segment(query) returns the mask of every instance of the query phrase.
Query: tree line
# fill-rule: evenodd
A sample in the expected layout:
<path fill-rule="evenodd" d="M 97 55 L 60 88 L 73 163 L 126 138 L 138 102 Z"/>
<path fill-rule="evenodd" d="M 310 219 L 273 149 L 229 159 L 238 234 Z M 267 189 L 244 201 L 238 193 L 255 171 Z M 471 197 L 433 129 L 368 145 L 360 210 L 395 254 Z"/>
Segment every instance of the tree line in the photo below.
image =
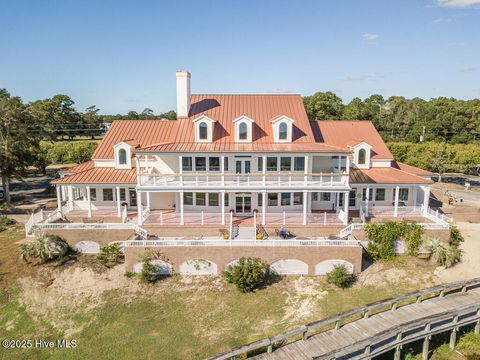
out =
<path fill-rule="evenodd" d="M 332 92 L 318 92 L 312 95 L 304 97 L 304 104 L 308 115 L 311 120 L 331 119 L 336 120 L 350 119 L 363 120 L 371 120 L 385 141 L 404 141 L 416 143 L 423 141 L 442 142 L 452 144 L 467 144 L 480 140 L 480 99 L 464 100 L 442 97 L 425 100 L 418 98 L 408 99 L 401 96 L 393 96 L 386 99 L 382 95 L 375 94 L 363 99 L 356 97 L 347 104 L 343 103 L 342 99 Z"/>

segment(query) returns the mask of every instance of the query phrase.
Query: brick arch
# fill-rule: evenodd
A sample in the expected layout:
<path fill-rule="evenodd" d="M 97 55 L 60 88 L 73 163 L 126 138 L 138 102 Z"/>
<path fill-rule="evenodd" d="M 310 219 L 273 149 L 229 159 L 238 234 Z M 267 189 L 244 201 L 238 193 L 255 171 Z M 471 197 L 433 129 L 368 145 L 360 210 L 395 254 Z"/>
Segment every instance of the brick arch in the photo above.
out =
<path fill-rule="evenodd" d="M 354 265 L 351 263 L 345 260 L 341 259 L 329 259 L 320 262 L 315 265 L 315 275 L 324 275 L 329 272 L 333 269 L 335 265 L 345 265 L 349 273 L 353 273 L 354 271 Z"/>
<path fill-rule="evenodd" d="M 270 266 L 270 271 L 271 271 L 280 275 L 308 275 L 308 269 L 309 267 L 307 263 L 298 259 L 294 259 L 288 258 L 286 259 L 280 259 L 271 263 Z"/>
<path fill-rule="evenodd" d="M 173 265 L 163 260 L 159 259 L 152 259 L 151 262 L 155 265 L 157 266 L 158 272 L 157 270 L 157 275 L 172 275 L 173 273 Z M 143 267 L 143 263 L 142 262 L 138 262 L 133 265 L 133 271 L 137 273 L 141 272 L 141 271 Z"/>
<path fill-rule="evenodd" d="M 195 258 L 186 260 L 179 264 L 179 273 L 185 275 L 218 275 L 218 265 L 214 262 L 210 260 L 203 258 Z"/>

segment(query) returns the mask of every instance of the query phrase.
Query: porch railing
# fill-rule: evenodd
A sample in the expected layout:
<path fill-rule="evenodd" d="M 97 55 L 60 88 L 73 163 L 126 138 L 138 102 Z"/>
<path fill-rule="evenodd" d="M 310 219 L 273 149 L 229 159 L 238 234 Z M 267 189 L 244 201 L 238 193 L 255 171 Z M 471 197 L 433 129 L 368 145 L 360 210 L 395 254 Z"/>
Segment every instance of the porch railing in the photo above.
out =
<path fill-rule="evenodd" d="M 437 224 L 447 229 L 451 227 L 452 219 L 439 212 L 439 210 L 433 210 L 429 206 L 425 212 L 425 215 L 428 219 L 433 221 Z"/>
<path fill-rule="evenodd" d="M 286 247 L 318 247 L 325 246 L 348 247 L 357 247 L 361 246 L 358 241 L 350 240 L 193 240 L 169 239 L 166 238 L 162 240 L 134 241 L 128 241 L 124 242 L 124 247 L 162 247 L 167 246 L 171 247 L 175 246 L 190 247 L 233 247 L 238 246 L 242 247 L 247 246 L 251 246 Z"/>
<path fill-rule="evenodd" d="M 139 182 L 140 186 L 150 186 L 164 188 L 168 188 L 189 187 L 193 188 L 208 187 L 216 188 L 221 187 L 249 187 L 254 186 L 266 188 L 267 187 L 322 187 L 320 188 L 329 187 L 331 188 L 348 186 L 348 173 L 311 173 L 281 172 L 275 173 L 269 172 L 265 174 L 261 173 L 243 173 L 239 174 L 229 173 L 224 174 L 218 173 L 194 173 L 172 174 L 146 173 L 144 172 L 139 175 Z"/>

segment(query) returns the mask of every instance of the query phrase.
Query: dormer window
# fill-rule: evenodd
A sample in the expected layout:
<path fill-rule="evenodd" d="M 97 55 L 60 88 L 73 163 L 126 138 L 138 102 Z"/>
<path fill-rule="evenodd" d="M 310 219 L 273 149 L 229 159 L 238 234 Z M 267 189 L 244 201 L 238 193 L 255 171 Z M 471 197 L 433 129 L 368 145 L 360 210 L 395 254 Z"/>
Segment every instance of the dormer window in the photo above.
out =
<path fill-rule="evenodd" d="M 127 153 L 125 149 L 122 148 L 118 150 L 118 164 L 121 165 L 126 165 L 127 163 Z"/>
<path fill-rule="evenodd" d="M 235 138 L 235 142 L 252 142 L 252 130 L 254 122 L 254 120 L 244 115 L 241 116 L 233 120 L 234 126 Z"/>
<path fill-rule="evenodd" d="M 271 120 L 272 125 L 273 129 L 274 138 L 274 142 L 293 142 L 293 126 L 294 120 L 285 115 L 281 115 Z"/>
<path fill-rule="evenodd" d="M 283 122 L 279 124 L 279 140 L 287 140 L 288 136 L 288 125 L 284 122 Z"/>
<path fill-rule="evenodd" d="M 363 141 L 362 142 L 355 144 L 357 145 L 352 146 L 354 157 L 353 163 L 357 168 L 362 169 L 366 169 L 370 168 L 370 164 L 371 152 L 372 146 L 367 143 Z"/>
<path fill-rule="evenodd" d="M 202 121 L 199 125 L 199 139 L 202 140 L 208 140 L 208 127 L 207 123 L 203 122 Z"/>
<path fill-rule="evenodd" d="M 130 140 L 126 140 L 118 143 L 113 146 L 114 150 L 115 166 L 117 168 L 124 169 L 128 169 L 132 166 L 131 162 L 132 152 L 132 144 Z"/>
<path fill-rule="evenodd" d="M 195 128 L 195 142 L 212 142 L 215 120 L 212 119 L 205 115 L 203 115 L 193 120 Z"/>

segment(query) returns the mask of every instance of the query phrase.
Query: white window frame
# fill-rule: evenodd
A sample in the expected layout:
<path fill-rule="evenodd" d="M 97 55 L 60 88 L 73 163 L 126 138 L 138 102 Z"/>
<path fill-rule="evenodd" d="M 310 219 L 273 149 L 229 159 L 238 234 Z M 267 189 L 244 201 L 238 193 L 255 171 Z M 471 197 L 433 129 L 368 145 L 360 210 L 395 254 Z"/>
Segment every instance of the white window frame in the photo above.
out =
<path fill-rule="evenodd" d="M 132 168 L 132 162 L 131 160 L 132 156 L 132 152 L 131 150 L 132 146 L 122 141 L 118 143 L 113 146 L 114 150 L 114 152 L 115 168 L 120 169 L 128 169 Z M 126 154 L 126 163 L 124 164 L 120 164 L 120 159 L 119 153 L 121 149 L 125 150 Z"/>
<path fill-rule="evenodd" d="M 371 154 L 372 146 L 369 144 L 365 142 L 361 142 L 353 146 L 353 151 L 354 157 L 353 164 L 356 168 L 361 169 L 369 169 L 371 166 Z M 359 153 L 361 149 L 365 150 L 365 163 L 363 164 L 359 164 Z"/>
<path fill-rule="evenodd" d="M 214 124 L 216 121 L 212 119 L 205 115 L 203 115 L 193 120 L 195 131 L 195 142 L 206 143 L 211 143 L 213 140 L 213 136 Z M 206 123 L 207 127 L 207 138 L 205 139 L 200 139 L 200 124 L 202 123 Z"/>
<path fill-rule="evenodd" d="M 291 143 L 293 140 L 293 126 L 294 120 L 289 117 L 285 115 L 282 115 L 278 117 L 271 120 L 272 126 L 273 127 L 274 141 L 276 143 Z M 285 139 L 280 139 L 280 124 L 281 124 L 284 123 L 287 125 L 287 138 Z"/>
<path fill-rule="evenodd" d="M 254 120 L 244 115 L 241 116 L 233 120 L 234 126 L 234 128 L 235 142 L 240 143 L 250 143 L 252 142 L 253 134 L 253 125 L 255 122 Z M 247 138 L 245 139 L 240 139 L 240 124 L 243 124 L 242 123 L 246 125 L 247 131 Z"/>

